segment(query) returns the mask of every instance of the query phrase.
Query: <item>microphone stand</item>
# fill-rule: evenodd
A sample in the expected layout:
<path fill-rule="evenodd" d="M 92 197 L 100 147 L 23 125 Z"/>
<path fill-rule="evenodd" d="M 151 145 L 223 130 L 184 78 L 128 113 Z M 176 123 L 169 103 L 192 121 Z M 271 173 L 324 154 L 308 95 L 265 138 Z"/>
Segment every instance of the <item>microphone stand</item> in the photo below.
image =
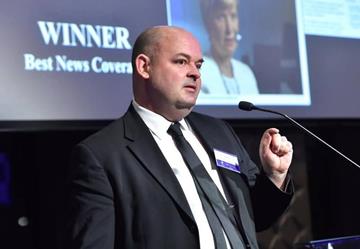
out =
<path fill-rule="evenodd" d="M 267 109 L 260 108 L 250 103 L 247 104 L 250 104 L 248 109 L 244 109 L 242 108 L 240 109 L 249 111 L 253 110 L 257 110 L 270 113 L 276 114 L 281 116 L 289 120 L 294 124 L 299 127 L 318 140 L 337 153 L 350 162 L 355 166 L 359 168 L 360 168 L 359 164 L 358 164 L 345 155 L 335 148 L 319 137 L 309 130 L 293 119 L 287 115 L 283 113 Z"/>

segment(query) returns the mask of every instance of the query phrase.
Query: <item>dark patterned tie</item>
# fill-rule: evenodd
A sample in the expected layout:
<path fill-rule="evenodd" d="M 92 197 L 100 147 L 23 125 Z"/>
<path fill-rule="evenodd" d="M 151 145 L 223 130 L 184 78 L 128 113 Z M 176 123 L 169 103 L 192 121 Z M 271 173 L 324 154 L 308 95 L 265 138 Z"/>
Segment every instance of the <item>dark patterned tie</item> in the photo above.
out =
<path fill-rule="evenodd" d="M 224 230 L 231 245 L 231 249 L 241 249 L 245 248 L 237 227 L 235 219 L 230 208 L 215 184 L 209 175 L 194 151 L 183 135 L 180 129 L 180 123 L 176 122 L 168 128 L 168 133 L 171 135 L 189 170 L 193 178 L 206 215 L 214 237 L 216 246 L 216 249 L 227 249 L 223 232 Z"/>

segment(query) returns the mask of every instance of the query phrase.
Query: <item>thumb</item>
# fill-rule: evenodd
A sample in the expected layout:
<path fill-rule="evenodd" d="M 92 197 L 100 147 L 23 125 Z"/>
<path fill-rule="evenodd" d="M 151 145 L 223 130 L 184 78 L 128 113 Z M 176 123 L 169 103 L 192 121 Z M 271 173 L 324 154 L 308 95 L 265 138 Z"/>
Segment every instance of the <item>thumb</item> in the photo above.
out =
<path fill-rule="evenodd" d="M 262 157 L 267 150 L 271 148 L 270 147 L 272 140 L 272 135 L 280 133 L 279 132 L 279 130 L 275 128 L 269 128 L 264 132 L 260 142 L 259 152 L 260 156 L 261 159 Z"/>

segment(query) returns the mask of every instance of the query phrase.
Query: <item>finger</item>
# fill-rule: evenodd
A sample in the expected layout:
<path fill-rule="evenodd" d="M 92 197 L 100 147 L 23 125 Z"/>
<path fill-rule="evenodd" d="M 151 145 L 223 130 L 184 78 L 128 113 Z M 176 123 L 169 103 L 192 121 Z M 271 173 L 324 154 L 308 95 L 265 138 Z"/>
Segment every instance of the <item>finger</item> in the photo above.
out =
<path fill-rule="evenodd" d="M 275 128 L 270 128 L 268 129 L 264 132 L 262 137 L 261 140 L 261 144 L 267 147 L 268 146 L 270 145 L 272 139 L 272 135 L 275 134 L 279 133 L 279 130 Z"/>
<path fill-rule="evenodd" d="M 282 138 L 282 142 L 278 151 L 276 154 L 279 156 L 282 156 L 288 154 L 290 152 L 292 152 L 292 143 L 288 141 L 287 140 L 286 138 Z"/>
<path fill-rule="evenodd" d="M 270 147 L 273 153 L 278 153 L 280 151 L 282 143 L 282 138 L 280 134 L 278 133 L 274 134 L 272 136 L 271 146 Z"/>
<path fill-rule="evenodd" d="M 260 143 L 259 151 L 261 159 L 265 154 L 266 154 L 269 149 L 270 151 L 270 146 L 272 139 L 271 133 L 275 132 L 270 130 L 272 129 L 267 129 L 263 134 Z"/>
<path fill-rule="evenodd" d="M 269 132 L 264 132 L 261 139 L 261 145 L 266 147 L 270 145 L 271 141 L 271 136 Z"/>
<path fill-rule="evenodd" d="M 288 141 L 286 137 L 285 136 L 281 136 L 279 150 L 278 149 L 278 154 L 282 154 L 286 153 L 287 149 L 287 143 Z"/>
<path fill-rule="evenodd" d="M 275 128 L 270 128 L 266 130 L 265 133 L 269 133 L 271 135 L 279 133 L 279 129 Z"/>
<path fill-rule="evenodd" d="M 293 149 L 292 143 L 290 141 L 286 141 L 286 143 L 284 143 L 284 147 L 283 151 L 286 153 L 288 153 L 292 151 Z"/>

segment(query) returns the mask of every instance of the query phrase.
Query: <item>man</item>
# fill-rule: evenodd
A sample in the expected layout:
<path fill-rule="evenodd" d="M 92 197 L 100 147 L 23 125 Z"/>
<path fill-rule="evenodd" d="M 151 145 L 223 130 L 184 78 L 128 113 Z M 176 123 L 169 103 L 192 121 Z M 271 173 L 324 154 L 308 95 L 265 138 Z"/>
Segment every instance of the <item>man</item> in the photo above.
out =
<path fill-rule="evenodd" d="M 82 142 L 75 148 L 71 170 L 69 219 L 66 231 L 65 248 L 127 248 L 208 249 L 221 248 L 217 244 L 221 237 L 226 243 L 225 248 L 258 248 L 256 240 L 254 214 L 256 218 L 256 226 L 260 229 L 268 226 L 284 211 L 292 196 L 282 191 L 288 186 L 287 173 L 292 155 L 291 143 L 279 135 L 278 130 L 273 128 L 266 131 L 261 141 L 260 152 L 263 168 L 260 172 L 252 162 L 232 129 L 222 121 L 203 115 L 191 112 L 201 87 L 200 68 L 203 62 L 200 46 L 197 40 L 187 31 L 174 27 L 160 26 L 148 29 L 139 36 L 134 45 L 132 60 L 133 68 L 133 85 L 134 99 L 125 115 L 107 127 Z M 219 192 L 226 204 L 223 208 L 233 220 L 228 225 L 237 227 L 234 233 L 241 242 L 235 244 L 225 225 L 215 232 L 211 222 L 221 223 L 210 218 L 207 213 L 216 210 L 215 204 L 209 202 L 210 197 L 191 168 L 190 164 L 168 131 L 172 124 L 179 123 L 185 138 L 201 161 L 199 170 L 206 169 L 209 186 L 216 186 L 214 192 Z M 230 160 L 239 165 L 239 170 L 231 170 L 216 166 L 215 161 L 221 157 L 224 163 Z"/>

